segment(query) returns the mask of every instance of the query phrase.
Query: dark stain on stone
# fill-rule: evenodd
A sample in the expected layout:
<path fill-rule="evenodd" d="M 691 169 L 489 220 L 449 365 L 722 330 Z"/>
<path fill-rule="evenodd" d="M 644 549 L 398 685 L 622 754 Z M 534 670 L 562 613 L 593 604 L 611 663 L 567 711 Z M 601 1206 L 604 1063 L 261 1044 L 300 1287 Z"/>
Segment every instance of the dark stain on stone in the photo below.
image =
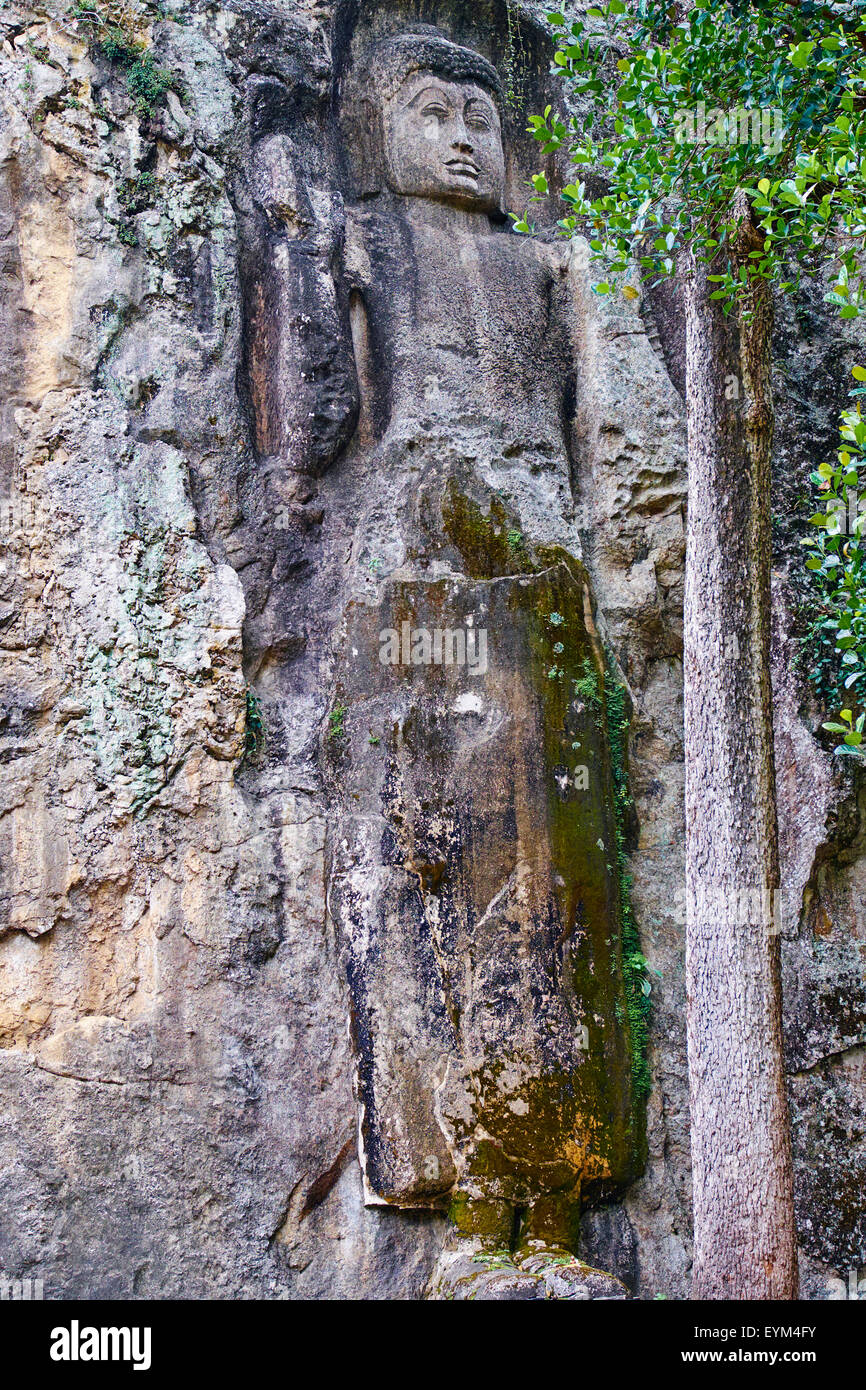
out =
<path fill-rule="evenodd" d="M 346 1142 L 329 1168 L 316 1178 L 308 1190 L 298 1220 L 303 1221 L 314 1209 L 323 1203 L 339 1179 L 349 1159 L 355 1151 L 356 1143 L 353 1135 Z"/>

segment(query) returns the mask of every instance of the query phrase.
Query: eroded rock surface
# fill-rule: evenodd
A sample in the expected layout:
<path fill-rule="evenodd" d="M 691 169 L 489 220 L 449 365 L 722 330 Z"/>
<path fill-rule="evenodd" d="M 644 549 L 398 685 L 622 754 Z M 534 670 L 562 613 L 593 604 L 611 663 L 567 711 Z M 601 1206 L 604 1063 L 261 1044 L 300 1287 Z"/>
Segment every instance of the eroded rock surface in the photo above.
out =
<path fill-rule="evenodd" d="M 143 44 L 171 79 L 166 93 L 144 100 L 106 35 L 53 0 L 33 0 L 0 13 L 0 233 L 2 788 L 0 946 L 0 1271 L 43 1280 L 47 1296 L 420 1298 L 427 1288 L 445 1298 L 608 1297 L 687 1294 L 689 1267 L 688 1133 L 682 978 L 681 616 L 685 478 L 675 305 L 604 306 L 593 294 L 580 245 L 520 241 L 494 218 L 483 238 L 466 221 L 399 215 L 374 190 L 372 155 L 345 132 L 361 53 L 390 31 L 428 23 L 492 61 L 513 97 L 503 107 L 505 162 L 487 213 L 521 205 L 538 157 L 524 134 L 525 113 L 553 99 L 537 6 L 522 5 L 516 50 L 501 6 L 444 3 L 338 5 L 328 0 L 106 6 L 103 18 Z M 792 660 L 790 601 L 779 584 L 775 682 L 785 898 L 786 1009 L 806 1293 L 826 1298 L 863 1263 L 863 841 L 858 796 L 818 746 Z M 512 932 L 509 975 L 570 1013 L 551 1030 L 557 1072 L 593 1078 L 579 1098 L 603 1118 L 604 1143 L 567 1150 L 563 1136 L 593 1130 L 553 1096 L 554 1157 L 585 1185 L 579 1263 L 547 1232 L 542 1252 L 515 1241 L 514 1212 L 544 1194 L 535 1153 L 473 1189 L 491 1229 L 450 1232 L 440 1199 L 530 1111 L 548 1037 L 530 1014 L 505 1023 L 493 1009 L 495 941 L 461 935 L 501 888 L 496 932 Z M 637 1162 L 618 948 L 601 928 L 614 918 L 609 738 L 573 688 L 589 661 L 600 692 L 606 661 L 630 706 L 628 869 L 653 998 L 645 1167 Z M 817 417 L 814 386 L 840 349 L 812 311 L 807 323 L 781 325 L 780 508 L 795 510 L 794 480 L 832 440 L 833 410 Z M 398 1139 L 391 1178 L 359 1163 L 358 1066 L 402 1032 L 412 1040 L 406 1094 L 387 1104 L 378 1135 Z M 379 662 L 381 631 L 467 629 L 488 627 L 487 670 Z M 381 969 L 364 962 L 365 1000 L 352 985 L 369 944 L 351 895 L 409 895 L 420 950 L 437 961 L 429 996 L 386 916 Z M 489 1090 L 495 1112 L 484 1135 L 473 1130 L 486 1099 L 459 1097 L 504 1043 L 530 1037 L 537 1067 Z M 579 900 L 591 930 L 572 935 L 576 988 L 549 974 L 565 958 L 537 933 L 543 916 L 573 926 Z M 426 1037 L 458 1077 L 437 1116 L 417 1040 Z M 364 1045 L 358 1022 L 388 1002 L 394 1018 Z M 262 704 L 265 745 L 248 721 L 247 686 Z M 520 706 L 531 740 L 507 725 Z M 424 799 L 451 816 L 424 821 Z"/>

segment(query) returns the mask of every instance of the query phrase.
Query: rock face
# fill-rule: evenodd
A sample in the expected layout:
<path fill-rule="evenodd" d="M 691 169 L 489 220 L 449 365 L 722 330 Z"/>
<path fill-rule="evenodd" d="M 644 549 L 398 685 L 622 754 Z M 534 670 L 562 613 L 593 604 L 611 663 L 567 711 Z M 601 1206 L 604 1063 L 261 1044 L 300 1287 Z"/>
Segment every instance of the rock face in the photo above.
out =
<path fill-rule="evenodd" d="M 676 303 L 597 300 L 582 245 L 512 234 L 503 209 L 521 207 L 538 158 L 524 134 L 525 113 L 555 100 L 538 6 L 450 2 L 178 4 L 167 10 L 120 2 L 78 18 L 55 0 L 33 0 L 0 14 L 2 76 L 0 518 L 3 779 L 0 952 L 0 1270 L 43 1280 L 47 1297 L 583 1298 L 687 1294 L 689 1259 L 688 1131 L 682 986 L 681 618 L 685 472 Z M 806 1294 L 828 1297 L 864 1262 L 864 853 L 859 802 L 810 734 L 792 661 L 790 595 L 779 575 L 776 674 L 788 1037 Z M 783 322 L 779 355 L 790 364 L 779 429 L 783 501 L 809 450 L 796 455 L 802 339 Z M 649 1098 L 642 1096 L 640 982 L 652 980 Z M 641 952 L 631 940 L 620 856 L 626 853 Z M 805 436 L 813 448 L 831 446 L 831 411 Z M 806 339 L 808 362 L 829 352 L 821 324 Z"/>

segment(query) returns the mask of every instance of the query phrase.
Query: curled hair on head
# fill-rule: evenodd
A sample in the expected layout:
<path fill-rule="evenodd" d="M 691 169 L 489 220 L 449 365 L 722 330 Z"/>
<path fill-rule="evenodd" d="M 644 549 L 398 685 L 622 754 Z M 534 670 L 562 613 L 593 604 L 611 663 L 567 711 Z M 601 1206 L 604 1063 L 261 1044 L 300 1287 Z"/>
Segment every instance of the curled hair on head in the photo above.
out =
<path fill-rule="evenodd" d="M 452 42 L 433 26 L 417 26 L 412 30 L 381 40 L 368 48 L 349 78 L 342 107 L 345 144 L 349 154 L 355 194 L 364 197 L 380 193 L 384 182 L 384 155 L 381 104 L 395 95 L 406 80 L 416 72 L 427 71 L 452 81 L 475 82 L 485 90 L 495 102 L 501 118 L 505 100 L 503 84 L 495 68 L 481 54 Z"/>
<path fill-rule="evenodd" d="M 417 71 L 430 71 L 442 77 L 458 81 L 474 81 L 486 89 L 499 107 L 503 106 L 505 98 L 502 82 L 495 68 L 481 54 L 452 42 L 432 27 L 424 26 L 382 41 L 374 47 L 368 59 L 368 69 L 386 100 L 393 96 L 407 78 Z"/>

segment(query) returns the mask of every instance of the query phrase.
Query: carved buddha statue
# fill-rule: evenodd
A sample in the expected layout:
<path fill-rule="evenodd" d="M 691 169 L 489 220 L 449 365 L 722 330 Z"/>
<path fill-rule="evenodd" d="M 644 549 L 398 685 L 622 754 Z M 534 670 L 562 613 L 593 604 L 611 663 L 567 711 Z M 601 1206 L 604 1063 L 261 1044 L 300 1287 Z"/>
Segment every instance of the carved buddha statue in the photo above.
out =
<path fill-rule="evenodd" d="M 343 127 L 351 165 L 352 198 L 302 188 L 283 136 L 261 142 L 256 188 L 273 232 L 272 279 L 253 320 L 252 396 L 258 403 L 259 449 L 284 476 L 315 474 L 331 558 L 310 566 L 306 660 L 332 683 L 320 763 L 329 792 L 328 905 L 343 948 L 356 1057 L 361 1159 L 368 1202 L 451 1211 L 455 1232 L 434 1284 L 445 1291 L 471 1287 L 479 1250 L 514 1248 L 524 1261 L 513 1278 L 543 1283 L 552 1267 L 568 1297 L 596 1296 L 584 1267 L 561 1263 L 575 1246 L 581 1201 L 620 1190 L 639 1166 L 640 1128 L 633 1096 L 610 752 L 606 730 L 606 665 L 574 517 L 572 394 L 579 363 L 573 277 L 582 273 L 562 247 L 515 235 L 504 216 L 505 169 L 499 76 L 484 58 L 427 29 L 376 45 L 346 84 Z M 380 633 L 484 628 L 487 669 L 434 662 L 381 664 Z M 623 1291 L 599 1274 L 601 1296 Z"/>

